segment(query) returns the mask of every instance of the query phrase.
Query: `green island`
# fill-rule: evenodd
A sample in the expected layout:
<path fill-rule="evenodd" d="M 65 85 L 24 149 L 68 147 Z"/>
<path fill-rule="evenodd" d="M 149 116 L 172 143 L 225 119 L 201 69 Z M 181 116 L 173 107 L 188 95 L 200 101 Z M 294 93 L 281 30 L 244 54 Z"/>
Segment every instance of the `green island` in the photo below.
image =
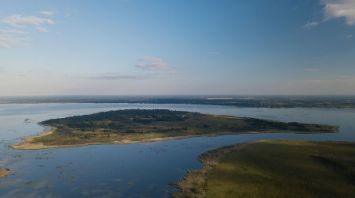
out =
<path fill-rule="evenodd" d="M 252 197 L 273 198 L 278 197 L 282 198 L 305 197 L 354 197 L 355 191 L 355 143 L 337 142 L 317 142 L 274 140 L 267 140 L 256 142 L 230 146 L 210 151 L 200 156 L 200 159 L 204 165 L 204 169 L 197 171 L 190 171 L 187 175 L 185 179 L 177 184 L 181 191 L 174 194 L 174 198 L 187 197 L 209 197 L 213 198 L 228 197 Z"/>
<path fill-rule="evenodd" d="M 6 177 L 10 172 L 10 170 L 6 168 L 0 168 L 0 179 L 2 177 Z"/>
<path fill-rule="evenodd" d="M 238 133 L 275 132 L 283 132 L 288 131 L 308 133 L 337 132 L 337 126 L 314 124 L 307 124 L 292 122 L 281 122 L 250 118 L 227 116 L 222 116 L 180 111 L 175 111 L 160 109 L 150 110 L 130 109 L 128 110 L 121 110 L 104 112 L 87 115 L 47 120 L 40 123 L 40 124 L 51 127 L 51 130 L 43 134 L 29 138 L 17 144 L 10 146 L 16 149 L 39 149 L 60 147 L 77 146 L 92 144 L 116 144 L 133 143 L 149 141 L 156 141 L 203 135 L 218 135 L 230 133 Z"/>

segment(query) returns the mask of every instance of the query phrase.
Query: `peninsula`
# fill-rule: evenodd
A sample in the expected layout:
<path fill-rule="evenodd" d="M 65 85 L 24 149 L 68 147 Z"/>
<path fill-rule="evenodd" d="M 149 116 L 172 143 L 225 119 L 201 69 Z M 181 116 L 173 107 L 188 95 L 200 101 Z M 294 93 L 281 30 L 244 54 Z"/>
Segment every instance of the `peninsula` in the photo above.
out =
<path fill-rule="evenodd" d="M 206 197 L 242 197 L 269 198 L 286 197 L 290 198 L 305 197 L 353 197 L 355 193 L 355 143 L 345 142 L 317 142 L 274 140 L 265 140 L 245 144 L 229 146 L 207 152 L 201 155 L 200 159 L 204 165 L 203 170 L 190 171 L 184 181 L 177 184 L 181 191 L 174 194 L 174 198 L 189 197 L 199 198 Z"/>
<path fill-rule="evenodd" d="M 281 122 L 251 118 L 228 116 L 213 115 L 190 112 L 165 110 L 161 109 L 150 110 L 132 109 L 128 110 L 121 110 L 98 113 L 87 115 L 47 120 L 40 123 L 40 124 L 51 127 L 50 131 L 41 135 L 29 138 L 17 144 L 10 146 L 16 149 L 39 149 L 60 147 L 77 146 L 92 144 L 118 144 L 165 140 L 194 136 L 209 135 L 218 135 L 231 133 L 236 134 L 240 133 L 271 132 L 283 132 L 288 131 L 306 133 L 337 132 L 337 126 L 314 124 L 305 124 L 293 122 Z"/>

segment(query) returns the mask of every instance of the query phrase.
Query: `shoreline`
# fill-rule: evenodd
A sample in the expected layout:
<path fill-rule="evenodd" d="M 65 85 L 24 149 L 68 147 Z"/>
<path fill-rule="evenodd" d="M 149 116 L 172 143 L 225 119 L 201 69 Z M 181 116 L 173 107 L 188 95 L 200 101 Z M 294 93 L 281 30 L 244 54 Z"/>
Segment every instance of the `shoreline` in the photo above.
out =
<path fill-rule="evenodd" d="M 271 130 L 265 131 L 255 131 L 237 132 L 239 133 L 233 132 L 217 133 L 194 135 L 190 135 L 176 136 L 166 137 L 150 138 L 142 140 L 132 140 L 128 139 L 118 140 L 110 142 L 96 142 L 80 144 L 64 145 L 46 145 L 42 143 L 33 143 L 32 140 L 39 137 L 43 137 L 51 134 L 55 132 L 56 128 L 51 126 L 50 129 L 36 135 L 25 137 L 22 141 L 9 146 L 10 148 L 18 150 L 40 150 L 44 149 L 63 148 L 72 148 L 88 146 L 93 145 L 128 144 L 148 143 L 153 142 L 159 142 L 163 141 L 176 140 L 192 138 L 197 137 L 212 137 L 228 135 L 238 135 L 251 134 L 274 133 L 280 133 L 282 132 L 272 132 Z M 288 131 L 283 131 L 282 133 L 304 134 L 308 132 Z M 318 132 L 314 133 L 310 133 L 308 134 L 329 133 L 337 133 L 335 132 Z"/>
<path fill-rule="evenodd" d="M 49 129 L 39 133 L 39 134 L 26 137 L 24 139 L 17 143 L 10 145 L 9 147 L 13 149 L 22 150 L 35 150 L 44 149 L 45 145 L 41 143 L 32 143 L 31 141 L 36 138 L 41 137 L 48 135 L 51 135 L 57 129 L 54 127 L 50 127 Z"/>
<path fill-rule="evenodd" d="M 270 140 L 259 140 L 255 141 L 244 143 L 234 145 L 230 145 L 210 150 L 207 151 L 198 156 L 198 160 L 202 165 L 201 169 L 187 170 L 183 179 L 173 184 L 180 191 L 173 193 L 172 198 L 182 198 L 186 195 L 193 195 L 197 198 L 201 198 L 206 197 L 207 182 L 207 174 L 213 167 L 219 163 L 220 158 L 229 153 L 233 151 L 237 151 L 243 148 L 243 147 L 261 142 L 272 141 Z"/>
<path fill-rule="evenodd" d="M 102 145 L 129 144 L 133 144 L 144 143 L 157 142 L 173 140 L 186 139 L 196 137 L 210 137 L 217 136 L 230 135 L 253 134 L 268 133 L 272 133 L 270 132 L 246 132 L 235 134 L 237 133 L 228 133 L 196 135 L 191 135 L 168 137 L 154 138 L 142 140 L 132 140 L 126 139 L 109 142 L 103 143 L 105 142 L 95 142 L 82 144 L 62 145 L 45 145 L 42 143 L 36 143 L 30 142 L 35 138 L 42 137 L 47 135 L 51 135 L 55 130 L 53 128 L 49 130 L 34 136 L 31 136 L 18 143 L 9 146 L 10 148 L 18 150 L 40 150 L 44 149 L 61 148 L 72 148 L 88 146 L 93 145 Z"/>

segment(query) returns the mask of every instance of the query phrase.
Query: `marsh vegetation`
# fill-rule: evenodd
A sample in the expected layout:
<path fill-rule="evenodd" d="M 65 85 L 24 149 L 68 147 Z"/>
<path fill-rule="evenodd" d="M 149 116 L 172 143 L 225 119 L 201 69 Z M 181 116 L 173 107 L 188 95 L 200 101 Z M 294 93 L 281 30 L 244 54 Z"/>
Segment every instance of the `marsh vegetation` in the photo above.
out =
<path fill-rule="evenodd" d="M 291 197 L 352 197 L 355 193 L 355 143 L 335 142 L 317 142 L 295 141 L 276 141 L 268 140 L 225 147 L 205 153 L 200 158 L 204 165 L 202 170 L 189 172 L 185 180 L 177 184 L 182 191 L 175 194 L 175 197 L 209 197 L 213 198 L 224 197 Z"/>

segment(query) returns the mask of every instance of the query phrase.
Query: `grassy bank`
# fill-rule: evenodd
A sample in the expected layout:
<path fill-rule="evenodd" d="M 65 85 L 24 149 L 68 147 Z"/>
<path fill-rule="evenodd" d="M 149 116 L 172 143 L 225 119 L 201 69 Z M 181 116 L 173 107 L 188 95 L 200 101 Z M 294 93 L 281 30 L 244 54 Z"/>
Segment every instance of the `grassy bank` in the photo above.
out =
<path fill-rule="evenodd" d="M 189 172 L 186 179 L 178 184 L 182 192 L 174 194 L 175 197 L 209 197 L 213 198 L 224 197 L 332 197 L 353 197 L 355 193 L 355 143 L 333 142 L 314 142 L 292 141 L 262 141 L 248 144 L 226 147 L 211 151 L 201 156 L 201 160 L 205 165 L 202 170 Z"/>
<path fill-rule="evenodd" d="M 41 122 L 41 124 L 56 128 L 50 133 L 30 138 L 19 144 L 13 145 L 12 148 L 23 149 L 35 149 L 92 144 L 117 143 L 132 143 L 148 141 L 153 141 L 203 135 L 216 135 L 230 133 L 261 132 L 280 132 L 291 131 L 307 133 L 336 132 L 338 127 L 334 126 L 315 124 L 307 124 L 291 122 L 290 123 L 250 118 L 227 116 L 221 116 L 179 111 L 161 110 L 143 110 L 131 109 L 98 113 L 89 115 L 68 117 L 67 118 L 53 119 Z"/>

